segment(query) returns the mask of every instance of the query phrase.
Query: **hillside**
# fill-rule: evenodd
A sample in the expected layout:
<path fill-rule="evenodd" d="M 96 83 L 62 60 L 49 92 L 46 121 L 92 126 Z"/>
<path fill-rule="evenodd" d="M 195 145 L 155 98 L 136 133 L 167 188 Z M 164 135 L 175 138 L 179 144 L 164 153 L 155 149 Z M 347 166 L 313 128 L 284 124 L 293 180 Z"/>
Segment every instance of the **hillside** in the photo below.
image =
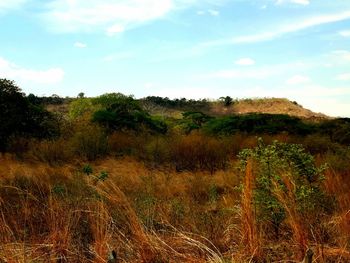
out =
<path fill-rule="evenodd" d="M 10 81 L 0 81 L 0 132 L 0 262 L 79 262 L 83 263 L 126 262 L 152 263 L 159 262 L 223 263 L 252 262 L 300 262 L 314 252 L 315 262 L 350 262 L 350 198 L 349 194 L 350 182 L 350 118 L 343 118 L 313 122 L 283 114 L 267 114 L 262 112 L 271 111 L 308 116 L 308 111 L 296 104 L 282 99 L 271 99 L 234 101 L 228 96 L 219 101 L 176 99 L 150 97 L 139 100 L 119 93 L 111 93 L 92 98 L 81 97 L 76 99 L 52 97 L 46 98 L 25 95 Z M 257 111 L 261 113 L 231 114 Z"/>
<path fill-rule="evenodd" d="M 149 101 L 147 97 L 146 99 L 141 99 L 144 109 L 151 114 L 177 118 L 181 118 L 182 117 L 181 113 L 185 111 L 200 111 L 212 116 L 225 116 L 235 114 L 260 113 L 275 114 L 285 114 L 304 119 L 317 121 L 322 120 L 330 119 L 330 117 L 322 113 L 316 113 L 308 109 L 305 109 L 302 105 L 284 98 L 264 98 L 248 99 L 234 100 L 231 105 L 227 106 L 226 107 L 222 101 L 206 101 L 206 104 L 199 105 L 195 104 L 191 107 L 191 102 L 199 102 L 197 101 L 187 100 L 188 104 L 180 103 L 184 100 L 177 100 L 163 101 L 155 100 Z"/>
<path fill-rule="evenodd" d="M 215 115 L 239 114 L 254 113 L 282 114 L 285 114 L 305 119 L 316 120 L 323 119 L 327 119 L 331 118 L 324 114 L 312 112 L 311 110 L 305 108 L 296 102 L 293 102 L 287 99 L 281 98 L 264 98 L 262 99 L 247 99 L 239 100 L 233 103 L 233 105 L 226 107 L 220 103 L 221 104 L 215 103 L 211 108 L 211 112 Z"/>

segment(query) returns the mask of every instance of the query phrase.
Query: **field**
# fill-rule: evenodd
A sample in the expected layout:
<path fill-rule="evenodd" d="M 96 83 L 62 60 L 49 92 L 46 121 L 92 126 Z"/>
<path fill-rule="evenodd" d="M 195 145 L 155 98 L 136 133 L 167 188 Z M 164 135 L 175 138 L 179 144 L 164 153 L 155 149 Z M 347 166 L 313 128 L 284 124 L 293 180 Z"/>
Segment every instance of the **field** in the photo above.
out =
<path fill-rule="evenodd" d="M 220 108 L 230 107 L 227 114 L 213 114 L 212 108 L 217 110 L 221 102 L 185 101 L 156 101 L 155 98 L 142 101 L 120 94 L 109 94 L 94 98 L 79 98 L 48 106 L 42 102 L 34 102 L 34 98 L 21 95 L 30 119 L 21 129 L 1 129 L 0 187 L 0 262 L 226 262 L 301 262 L 309 250 L 313 252 L 313 262 L 350 262 L 350 172 L 349 119 L 332 119 L 317 115 L 317 120 L 301 119 L 287 115 L 255 113 L 233 116 L 234 107 L 240 106 L 238 101 Z M 4 117 L 1 122 L 13 127 L 11 123 L 27 112 L 14 110 Z M 180 118 L 167 114 L 150 114 L 151 109 L 157 112 L 181 112 Z"/>

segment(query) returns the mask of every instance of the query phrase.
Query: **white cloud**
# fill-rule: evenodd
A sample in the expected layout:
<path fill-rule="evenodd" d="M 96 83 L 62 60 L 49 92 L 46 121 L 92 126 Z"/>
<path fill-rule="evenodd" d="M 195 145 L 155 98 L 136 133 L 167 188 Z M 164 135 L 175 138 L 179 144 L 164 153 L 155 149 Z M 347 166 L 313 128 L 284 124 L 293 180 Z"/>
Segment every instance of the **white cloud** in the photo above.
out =
<path fill-rule="evenodd" d="M 208 11 L 202 10 L 200 10 L 196 12 L 198 16 L 199 15 L 202 16 L 207 14 L 213 16 L 219 16 L 220 14 L 221 13 L 217 10 L 211 9 L 206 10 Z"/>
<path fill-rule="evenodd" d="M 298 70 L 305 71 L 311 68 L 313 65 L 309 63 L 297 62 L 281 64 L 269 65 L 257 67 L 244 67 L 220 70 L 204 74 L 197 76 L 203 79 L 211 79 L 215 78 L 222 79 L 265 79 L 272 76 L 282 76 L 298 68 Z"/>
<path fill-rule="evenodd" d="M 144 86 L 147 90 L 148 89 L 155 87 L 155 84 L 151 82 L 148 82 L 144 84 Z"/>
<path fill-rule="evenodd" d="M 86 48 L 87 46 L 87 44 L 80 42 L 75 42 L 74 45 L 74 47 L 79 48 Z"/>
<path fill-rule="evenodd" d="M 291 85 L 295 85 L 304 84 L 310 82 L 310 78 L 306 76 L 298 75 L 296 75 L 290 78 L 286 81 L 286 84 Z"/>
<path fill-rule="evenodd" d="M 346 20 L 350 20 L 350 11 L 344 11 L 346 12 L 331 14 L 313 16 L 303 19 L 298 19 L 302 21 L 295 21 L 291 23 L 283 25 L 277 28 L 254 34 L 248 35 L 239 36 L 228 38 L 211 41 L 202 43 L 203 46 L 217 46 L 237 44 L 252 43 L 267 41 L 275 39 L 289 33 L 293 33 L 313 27 L 322 25 Z"/>
<path fill-rule="evenodd" d="M 350 37 L 350 30 L 342 30 L 344 31 L 340 31 L 339 34 L 344 37 Z"/>
<path fill-rule="evenodd" d="M 123 33 L 125 30 L 124 26 L 123 26 L 119 24 L 116 24 L 112 26 L 108 28 L 107 27 L 106 34 L 109 36 L 113 36 L 120 33 Z"/>
<path fill-rule="evenodd" d="M 310 0 L 277 0 L 276 4 L 292 3 L 295 4 L 304 5 L 308 5 L 310 4 Z"/>
<path fill-rule="evenodd" d="M 26 0 L 0 0 L 0 13 L 7 10 L 14 9 L 18 8 L 26 2 L 28 1 Z"/>
<path fill-rule="evenodd" d="M 205 75 L 203 75 L 204 78 L 208 78 L 229 79 L 264 79 L 275 74 L 276 73 L 272 70 L 266 68 L 262 68 L 260 69 L 248 70 L 236 69 L 222 70 Z"/>
<path fill-rule="evenodd" d="M 64 77 L 64 71 L 60 68 L 53 68 L 45 70 L 36 70 L 23 68 L 0 57 L 0 78 L 7 78 L 12 79 L 21 83 L 25 83 L 30 82 L 38 84 L 54 84 L 58 83 L 62 81 Z"/>
<path fill-rule="evenodd" d="M 350 80 L 350 73 L 342 73 L 344 74 L 340 74 L 336 76 L 336 80 L 346 81 Z"/>
<path fill-rule="evenodd" d="M 254 60 L 250 58 L 242 58 L 240 59 L 236 61 L 235 60 L 235 64 L 245 66 L 250 66 L 255 64 L 255 60 Z"/>
<path fill-rule="evenodd" d="M 350 61 L 350 51 L 346 50 L 334 50 L 336 51 L 332 51 L 331 56 L 332 54 L 334 58 L 338 60 L 349 61 Z"/>
<path fill-rule="evenodd" d="M 217 16 L 221 13 L 219 11 L 210 9 L 209 8 L 208 13 L 212 16 Z"/>
<path fill-rule="evenodd" d="M 102 61 L 109 62 L 119 60 L 129 59 L 135 57 L 135 54 L 131 52 L 120 52 L 118 53 L 113 53 L 106 56 L 102 58 Z"/>
<path fill-rule="evenodd" d="M 128 0 L 67 0 L 54 0 L 46 5 L 47 9 L 42 16 L 51 30 L 57 32 L 78 32 L 105 31 L 111 35 L 115 34 L 153 20 L 158 19 L 163 17 L 173 10 L 188 5 L 193 4 L 194 0 Z"/>

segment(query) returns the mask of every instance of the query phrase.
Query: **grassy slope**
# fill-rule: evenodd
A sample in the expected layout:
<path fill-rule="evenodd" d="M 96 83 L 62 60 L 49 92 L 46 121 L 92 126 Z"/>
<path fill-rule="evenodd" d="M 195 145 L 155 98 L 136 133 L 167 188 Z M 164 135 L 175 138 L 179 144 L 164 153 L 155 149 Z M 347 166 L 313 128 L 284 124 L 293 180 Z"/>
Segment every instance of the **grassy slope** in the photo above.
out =
<path fill-rule="evenodd" d="M 300 105 L 287 99 L 279 98 L 264 98 L 262 99 L 247 99 L 239 100 L 229 107 L 225 107 L 219 103 L 213 103 L 211 110 L 211 112 L 215 115 L 239 114 L 254 113 L 284 114 L 312 120 L 325 119 L 330 118 L 322 113 L 316 113 L 304 108 Z"/>

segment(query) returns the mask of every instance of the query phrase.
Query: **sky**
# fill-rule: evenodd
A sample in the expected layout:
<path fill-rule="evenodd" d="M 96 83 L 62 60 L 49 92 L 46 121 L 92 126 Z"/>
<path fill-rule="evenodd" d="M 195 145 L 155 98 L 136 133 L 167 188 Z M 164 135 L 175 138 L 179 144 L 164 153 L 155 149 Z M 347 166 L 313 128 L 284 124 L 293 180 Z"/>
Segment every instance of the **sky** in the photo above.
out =
<path fill-rule="evenodd" d="M 279 97 L 296 101 L 306 108 L 333 116 L 350 117 L 350 0 L 0 0 L 0 77 L 14 80 L 26 94 L 32 93 L 39 96 L 55 95 L 76 97 L 82 91 L 87 96 L 95 96 L 110 92 L 119 92 L 139 98 L 151 95 L 174 98 L 215 99 L 224 96 L 236 98 Z"/>

